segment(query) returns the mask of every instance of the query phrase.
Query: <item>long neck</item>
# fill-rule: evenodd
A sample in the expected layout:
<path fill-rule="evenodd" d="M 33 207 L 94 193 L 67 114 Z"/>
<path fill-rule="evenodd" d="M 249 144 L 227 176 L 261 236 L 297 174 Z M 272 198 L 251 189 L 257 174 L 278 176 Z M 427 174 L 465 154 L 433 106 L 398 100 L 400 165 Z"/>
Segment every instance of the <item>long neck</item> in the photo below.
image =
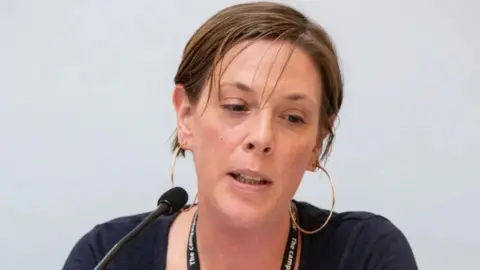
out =
<path fill-rule="evenodd" d="M 279 269 L 281 265 L 290 226 L 290 219 L 287 211 L 275 220 L 271 220 L 262 225 L 257 228 L 239 228 L 231 221 L 226 220 L 214 211 L 207 209 L 208 206 L 202 206 L 200 203 L 197 209 L 198 213 L 197 230 L 197 238 L 200 261 L 202 269 Z"/>

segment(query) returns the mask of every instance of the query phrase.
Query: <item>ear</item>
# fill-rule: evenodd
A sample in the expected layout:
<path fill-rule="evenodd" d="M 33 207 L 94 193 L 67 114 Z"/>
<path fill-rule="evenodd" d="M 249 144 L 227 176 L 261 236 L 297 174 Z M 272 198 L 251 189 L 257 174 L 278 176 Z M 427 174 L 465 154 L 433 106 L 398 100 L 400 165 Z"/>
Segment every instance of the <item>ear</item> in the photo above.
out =
<path fill-rule="evenodd" d="M 312 172 L 317 170 L 318 162 L 319 157 L 323 149 L 323 143 L 329 132 L 328 128 L 322 126 L 319 130 L 316 140 L 316 142 L 315 146 L 312 150 L 311 155 L 309 161 L 309 165 L 307 169 L 308 171 L 312 171 Z M 335 117 L 331 117 L 328 121 L 328 125 L 332 128 L 335 120 Z"/>
<path fill-rule="evenodd" d="M 329 134 L 329 127 L 333 128 L 336 117 L 333 116 L 329 118 L 327 123 L 328 125 L 328 127 L 320 127 L 318 132 L 316 146 L 317 150 L 321 151 L 323 146 L 323 142 L 325 139 Z"/>
<path fill-rule="evenodd" d="M 193 111 L 192 106 L 183 85 L 177 84 L 174 89 L 172 99 L 174 107 L 176 112 L 177 122 L 177 134 L 179 141 L 183 142 L 187 144 L 191 141 L 192 131 L 191 133 L 192 127 L 192 113 Z"/>

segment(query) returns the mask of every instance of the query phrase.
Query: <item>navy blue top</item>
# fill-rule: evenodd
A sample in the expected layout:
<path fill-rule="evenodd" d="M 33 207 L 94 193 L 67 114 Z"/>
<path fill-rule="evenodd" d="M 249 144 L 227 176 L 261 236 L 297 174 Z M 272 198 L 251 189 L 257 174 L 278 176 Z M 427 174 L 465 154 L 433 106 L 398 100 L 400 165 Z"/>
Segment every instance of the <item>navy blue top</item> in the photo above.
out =
<path fill-rule="evenodd" d="M 334 214 L 326 227 L 318 233 L 311 235 L 302 235 L 302 243 L 300 263 L 300 270 L 418 270 L 411 247 L 402 232 L 388 220 L 381 216 L 366 212 L 344 212 Z M 153 222 L 123 248 L 111 262 L 108 269 L 117 270 L 165 270 L 169 229 L 176 216 L 159 217 Z M 96 226 L 82 237 L 74 246 L 65 263 L 63 270 L 92 270 L 103 257 L 113 246 L 117 242 L 144 219 L 149 213 L 117 218 Z M 304 202 L 296 202 L 299 215 L 300 227 L 307 229 L 314 229 L 322 224 L 328 215 L 328 211 L 319 209 L 314 206 Z"/>

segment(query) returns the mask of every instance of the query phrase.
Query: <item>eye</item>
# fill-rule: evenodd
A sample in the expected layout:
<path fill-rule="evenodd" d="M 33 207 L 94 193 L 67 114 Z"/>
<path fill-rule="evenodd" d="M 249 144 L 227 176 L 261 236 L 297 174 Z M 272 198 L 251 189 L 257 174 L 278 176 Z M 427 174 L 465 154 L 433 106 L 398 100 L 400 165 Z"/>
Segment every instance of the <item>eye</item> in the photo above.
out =
<path fill-rule="evenodd" d="M 288 115 L 284 118 L 286 118 L 286 120 L 294 124 L 305 124 L 305 122 L 303 118 L 299 116 L 295 115 Z"/>
<path fill-rule="evenodd" d="M 246 106 L 242 104 L 226 104 L 221 106 L 226 110 L 228 110 L 234 112 L 243 112 L 248 110 L 247 106 Z"/>

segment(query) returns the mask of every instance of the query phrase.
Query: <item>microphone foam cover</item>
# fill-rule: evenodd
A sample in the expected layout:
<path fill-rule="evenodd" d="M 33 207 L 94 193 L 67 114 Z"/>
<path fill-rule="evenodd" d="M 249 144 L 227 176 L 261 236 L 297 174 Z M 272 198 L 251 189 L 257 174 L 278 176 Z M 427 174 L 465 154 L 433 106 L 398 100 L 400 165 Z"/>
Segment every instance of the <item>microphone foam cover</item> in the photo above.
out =
<path fill-rule="evenodd" d="M 164 193 L 159 199 L 157 203 L 157 205 L 161 205 L 159 204 L 163 202 L 167 202 L 170 204 L 171 208 L 171 214 L 175 213 L 179 211 L 185 206 L 188 201 L 188 194 L 183 188 L 179 187 L 174 187 Z"/>

